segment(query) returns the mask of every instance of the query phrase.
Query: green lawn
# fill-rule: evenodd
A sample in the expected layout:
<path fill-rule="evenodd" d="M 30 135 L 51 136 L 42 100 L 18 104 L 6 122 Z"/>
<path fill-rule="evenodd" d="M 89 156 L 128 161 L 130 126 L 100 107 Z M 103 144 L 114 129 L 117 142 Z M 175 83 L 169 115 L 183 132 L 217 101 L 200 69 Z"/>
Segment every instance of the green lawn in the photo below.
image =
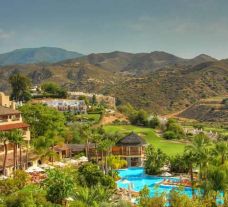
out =
<path fill-rule="evenodd" d="M 125 134 L 127 134 L 133 131 L 134 132 L 138 134 L 142 137 L 149 143 L 153 144 L 155 147 L 159 148 L 164 152 L 169 155 L 174 155 L 179 153 L 179 154 L 183 153 L 185 144 L 166 140 L 161 137 L 157 136 L 153 129 L 149 128 L 140 127 L 129 125 L 105 125 L 104 128 L 106 132 L 108 132 L 112 133 L 117 132 Z"/>

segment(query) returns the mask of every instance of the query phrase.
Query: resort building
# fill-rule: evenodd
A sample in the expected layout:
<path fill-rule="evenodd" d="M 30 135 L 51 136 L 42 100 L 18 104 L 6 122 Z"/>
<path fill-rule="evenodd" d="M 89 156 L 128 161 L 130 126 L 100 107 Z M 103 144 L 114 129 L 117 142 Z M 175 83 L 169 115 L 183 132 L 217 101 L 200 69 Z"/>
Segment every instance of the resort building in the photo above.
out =
<path fill-rule="evenodd" d="M 24 145 L 25 145 L 29 146 L 30 136 L 30 134 L 29 125 L 23 122 L 22 119 L 21 112 L 15 109 L 15 102 L 9 100 L 9 96 L 6 96 L 4 93 L 0 92 L 0 132 L 3 131 L 9 131 L 13 130 L 18 129 L 22 130 L 24 138 Z M 7 150 L 6 167 L 6 172 L 4 172 L 5 175 L 8 175 L 12 173 L 14 163 L 13 162 L 13 157 L 14 145 L 8 141 L 6 142 L 7 146 Z M 18 155 L 17 160 L 18 165 L 22 164 L 21 168 L 25 168 L 29 164 L 26 162 L 24 161 L 28 161 L 28 157 L 26 157 L 28 153 L 26 149 L 23 149 L 21 153 L 22 153 L 22 156 L 20 161 Z M 3 173 L 3 167 L 3 163 L 5 156 L 5 152 L 4 143 L 0 142 L 0 172 Z M 18 149 L 18 153 L 20 151 L 19 147 Z"/>
<path fill-rule="evenodd" d="M 102 94 L 88 93 L 73 91 L 72 92 L 68 92 L 68 96 L 73 99 L 77 99 L 82 96 L 83 96 L 90 100 L 91 102 L 93 98 L 94 95 L 96 97 L 96 101 L 101 104 L 102 103 L 106 105 L 107 105 L 107 107 L 112 109 L 116 109 L 116 101 L 115 97 L 104 95 Z"/>
<path fill-rule="evenodd" d="M 128 164 L 128 167 L 139 166 L 143 166 L 143 165 L 145 158 L 145 152 L 146 142 L 139 136 L 133 132 L 132 132 L 117 142 L 115 146 L 112 147 L 109 153 L 116 156 L 120 156 L 121 158 L 126 160 Z M 67 158 L 79 154 L 83 152 L 84 153 L 91 159 L 96 160 L 96 159 L 101 160 L 102 158 L 102 153 L 98 151 L 97 152 L 96 145 L 93 143 L 89 143 L 88 145 L 84 144 L 67 144 L 59 146 L 57 146 L 54 148 L 61 158 Z"/>
<path fill-rule="evenodd" d="M 44 100 L 40 100 L 39 102 L 46 105 L 50 107 L 52 107 L 60 111 L 68 111 L 73 113 L 76 114 L 80 113 L 83 114 L 87 113 L 87 105 L 86 105 L 84 100 L 78 100 L 60 99 L 48 99 Z"/>

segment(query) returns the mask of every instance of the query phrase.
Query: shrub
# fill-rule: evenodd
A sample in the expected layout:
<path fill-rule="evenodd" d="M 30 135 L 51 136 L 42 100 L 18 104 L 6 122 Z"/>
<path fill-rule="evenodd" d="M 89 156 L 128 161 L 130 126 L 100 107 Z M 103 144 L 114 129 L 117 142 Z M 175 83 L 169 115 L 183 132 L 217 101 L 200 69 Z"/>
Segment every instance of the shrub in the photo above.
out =
<path fill-rule="evenodd" d="M 145 170 L 147 174 L 157 175 L 157 174 L 161 173 L 161 169 L 165 164 L 167 160 L 167 158 L 166 154 L 161 151 L 160 149 L 156 149 L 151 145 L 149 145 L 146 149 L 146 157 L 145 166 Z"/>
<path fill-rule="evenodd" d="M 166 131 L 163 135 L 164 138 L 169 140 L 176 139 L 177 138 L 177 134 L 173 131 Z"/>
<path fill-rule="evenodd" d="M 180 173 L 188 173 L 189 169 L 188 170 L 188 165 L 186 163 L 186 159 L 185 157 L 178 154 L 176 155 L 175 156 L 170 158 L 170 168 L 171 172 Z"/>
<path fill-rule="evenodd" d="M 112 177 L 107 175 L 103 175 L 105 174 L 100 170 L 98 165 L 90 163 L 87 163 L 79 167 L 78 172 L 78 181 L 80 185 L 88 187 L 95 186 L 99 184 L 100 184 L 108 188 L 113 188 L 115 185 L 115 183 Z"/>

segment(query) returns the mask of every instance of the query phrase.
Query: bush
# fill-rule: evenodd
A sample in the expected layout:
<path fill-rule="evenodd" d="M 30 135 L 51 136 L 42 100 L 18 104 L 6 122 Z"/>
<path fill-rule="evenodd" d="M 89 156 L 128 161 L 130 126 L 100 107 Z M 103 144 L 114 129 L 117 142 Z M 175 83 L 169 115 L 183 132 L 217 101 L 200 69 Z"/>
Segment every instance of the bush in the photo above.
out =
<path fill-rule="evenodd" d="M 176 155 L 175 156 L 170 158 L 170 168 L 171 172 L 178 173 L 188 173 L 189 169 L 188 170 L 188 165 L 186 163 L 186 159 L 185 157 L 178 154 Z"/>
<path fill-rule="evenodd" d="M 160 122 L 157 116 L 155 116 L 149 121 L 148 126 L 149 124 L 149 127 L 156 129 L 155 128 L 159 127 L 160 123 Z"/>
<path fill-rule="evenodd" d="M 5 202 L 7 207 L 39 207 L 43 206 L 48 207 L 54 207 L 54 205 L 47 201 L 45 195 L 46 197 L 46 192 L 38 187 L 34 185 L 35 186 L 31 185 L 33 186 L 28 186 L 25 188 L 19 191 L 12 194 L 6 198 L 6 202 Z M 56 204 L 55 207 L 57 207 Z"/>
<path fill-rule="evenodd" d="M 106 175 L 100 170 L 98 165 L 90 163 L 87 163 L 79 167 L 78 172 L 78 181 L 80 185 L 87 187 L 95 186 L 99 184 L 100 184 L 108 188 L 112 188 L 115 187 L 115 183 L 113 178 L 110 176 Z"/>
<path fill-rule="evenodd" d="M 169 140 L 176 139 L 177 138 L 177 134 L 173 131 L 166 131 L 163 135 L 164 138 Z"/>
<path fill-rule="evenodd" d="M 167 158 L 166 154 L 161 151 L 160 149 L 156 149 L 151 145 L 149 145 L 146 149 L 146 153 L 145 170 L 147 174 L 149 174 L 156 175 L 161 173 L 161 168 L 166 164 Z"/>

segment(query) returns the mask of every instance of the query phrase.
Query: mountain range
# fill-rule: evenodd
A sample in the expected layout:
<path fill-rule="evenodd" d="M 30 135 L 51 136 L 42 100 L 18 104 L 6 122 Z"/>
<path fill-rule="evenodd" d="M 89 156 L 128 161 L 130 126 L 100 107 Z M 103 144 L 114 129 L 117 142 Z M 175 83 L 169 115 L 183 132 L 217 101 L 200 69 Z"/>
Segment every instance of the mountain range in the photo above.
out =
<path fill-rule="evenodd" d="M 42 47 L 38 48 L 29 48 L 17 49 L 11 52 L 0 54 L 0 64 L 1 66 L 17 64 L 23 64 L 42 63 L 53 63 L 64 60 L 83 56 L 82 54 L 75 52 L 65 50 L 60 48 L 52 47 Z"/>
<path fill-rule="evenodd" d="M 228 60 L 219 60 L 203 54 L 191 59 L 181 58 L 165 52 L 139 53 L 135 54 L 115 51 L 110 53 L 99 53 L 66 60 L 51 64 L 25 64 L 9 65 L 0 67 L 0 90 L 9 91 L 10 87 L 7 81 L 10 75 L 19 72 L 31 78 L 34 85 L 49 81 L 57 82 L 69 90 L 78 90 L 88 92 L 93 92 L 107 94 L 115 96 L 118 104 L 123 103 L 129 103 L 138 108 L 143 108 L 154 113 L 164 114 L 181 110 L 195 103 L 200 99 L 228 93 Z"/>

